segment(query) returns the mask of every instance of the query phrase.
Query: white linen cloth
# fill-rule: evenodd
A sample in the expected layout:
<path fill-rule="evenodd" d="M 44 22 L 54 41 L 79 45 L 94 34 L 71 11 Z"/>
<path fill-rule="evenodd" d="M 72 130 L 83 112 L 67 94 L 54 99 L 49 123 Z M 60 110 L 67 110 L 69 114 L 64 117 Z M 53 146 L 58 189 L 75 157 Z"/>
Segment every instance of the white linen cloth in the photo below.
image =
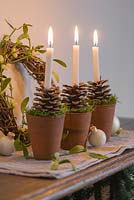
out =
<path fill-rule="evenodd" d="M 22 152 L 16 152 L 11 156 L 0 156 L 0 173 L 12 174 L 25 176 L 34 177 L 42 177 L 57 178 L 57 179 L 65 177 L 74 173 L 81 170 L 96 164 L 103 161 L 103 159 L 97 159 L 89 157 L 85 152 L 69 155 L 65 155 L 61 156 L 61 159 L 68 159 L 76 166 L 77 170 L 73 172 L 71 165 L 67 163 L 65 164 L 60 165 L 58 169 L 56 170 L 50 170 L 50 168 L 52 161 L 41 161 L 33 159 L 25 159 Z M 108 142 L 103 146 L 97 147 L 93 147 L 89 146 L 89 151 L 92 152 L 101 154 L 106 155 L 110 158 L 121 154 L 127 149 L 131 149 L 134 148 L 134 131 L 131 131 L 123 130 L 121 134 L 118 136 L 111 137 L 109 142 Z"/>

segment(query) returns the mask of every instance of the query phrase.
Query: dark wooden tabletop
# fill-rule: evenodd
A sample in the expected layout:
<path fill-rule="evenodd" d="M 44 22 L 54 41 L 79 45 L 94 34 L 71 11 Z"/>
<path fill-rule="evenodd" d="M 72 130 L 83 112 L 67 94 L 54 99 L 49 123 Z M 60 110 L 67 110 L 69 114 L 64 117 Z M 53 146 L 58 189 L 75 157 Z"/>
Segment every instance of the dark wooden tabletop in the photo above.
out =
<path fill-rule="evenodd" d="M 48 200 L 54 200 L 59 199 L 71 193 L 79 190 L 86 186 L 91 185 L 105 178 L 134 164 L 134 150 L 130 150 L 125 152 L 119 156 L 109 159 L 98 164 L 81 171 L 74 174 L 65 178 L 57 180 L 52 179 L 40 178 L 32 178 L 12 175 L 2 174 L 0 174 L 0 200 L 17 200 L 15 199 L 24 200 L 39 200 L 43 199 Z M 134 119 L 131 119 L 121 118 L 121 127 L 122 127 L 129 130 L 134 130 Z"/>

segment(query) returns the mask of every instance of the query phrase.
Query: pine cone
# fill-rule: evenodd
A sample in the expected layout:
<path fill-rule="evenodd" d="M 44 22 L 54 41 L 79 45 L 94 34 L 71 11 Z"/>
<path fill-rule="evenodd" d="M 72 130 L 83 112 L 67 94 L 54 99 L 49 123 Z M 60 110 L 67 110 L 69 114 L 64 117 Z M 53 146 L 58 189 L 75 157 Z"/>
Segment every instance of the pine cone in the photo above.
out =
<path fill-rule="evenodd" d="M 47 89 L 42 86 L 38 87 L 40 88 L 36 87 L 36 90 L 37 92 L 33 94 L 37 97 L 34 98 L 33 107 L 35 110 L 39 110 L 44 112 L 48 112 L 52 114 L 54 114 L 56 112 L 60 111 L 61 107 L 61 100 L 59 87 L 54 86 L 49 89 Z"/>
<path fill-rule="evenodd" d="M 98 100 L 106 99 L 110 98 L 112 96 L 110 86 L 106 84 L 104 84 L 108 82 L 108 80 L 101 80 L 97 82 L 94 82 L 88 81 L 89 86 L 88 89 L 88 98 L 91 99 L 100 99 Z"/>
<path fill-rule="evenodd" d="M 87 85 L 83 83 L 80 83 L 80 85 L 76 85 L 76 84 L 72 86 L 68 85 L 63 85 L 64 89 L 63 88 L 61 96 L 64 98 L 62 98 L 62 102 L 66 104 L 69 108 L 71 110 L 81 108 L 84 106 L 87 106 Z"/>

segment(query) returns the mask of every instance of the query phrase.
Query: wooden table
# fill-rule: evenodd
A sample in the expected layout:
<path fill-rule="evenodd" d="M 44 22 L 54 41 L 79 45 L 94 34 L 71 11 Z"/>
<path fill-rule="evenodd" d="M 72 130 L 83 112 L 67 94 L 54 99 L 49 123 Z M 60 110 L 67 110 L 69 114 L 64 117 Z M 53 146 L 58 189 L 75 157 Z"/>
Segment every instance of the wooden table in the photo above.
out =
<path fill-rule="evenodd" d="M 95 183 L 128 167 L 129 166 L 134 164 L 134 148 L 133 150 L 129 150 L 123 153 L 122 155 L 109 159 L 98 164 L 81 171 L 75 174 L 59 180 L 39 178 L 32 178 L 12 175 L 2 174 L 0 174 L 0 200 L 13 200 L 17 199 L 34 200 L 41 199 L 50 200 L 54 200 L 59 199 L 66 196 L 67 195 L 79 190 L 86 186 L 91 185 Z M 130 130 L 134 130 L 134 119 L 128 119 L 122 118 L 121 121 L 121 125 L 122 127 Z"/>

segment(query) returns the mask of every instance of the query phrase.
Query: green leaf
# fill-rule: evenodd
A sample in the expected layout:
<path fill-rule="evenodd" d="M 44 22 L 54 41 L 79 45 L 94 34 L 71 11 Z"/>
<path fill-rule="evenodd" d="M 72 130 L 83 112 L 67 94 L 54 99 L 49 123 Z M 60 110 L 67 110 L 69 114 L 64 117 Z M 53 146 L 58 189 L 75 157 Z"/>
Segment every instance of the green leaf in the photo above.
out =
<path fill-rule="evenodd" d="M 72 170 L 76 171 L 77 169 L 75 166 L 70 160 L 67 159 L 59 161 L 59 165 L 62 164 L 68 163 L 71 164 L 72 168 Z"/>
<path fill-rule="evenodd" d="M 87 152 L 88 155 L 93 158 L 102 159 L 107 159 L 108 157 L 106 155 L 98 154 L 90 152 Z"/>
<path fill-rule="evenodd" d="M 33 49 L 35 52 L 44 53 L 46 52 L 46 50 L 41 48 L 44 48 L 44 45 L 38 45 L 35 47 L 33 47 Z"/>
<path fill-rule="evenodd" d="M 44 45 L 37 45 L 35 48 L 35 50 L 38 50 L 44 48 Z"/>
<path fill-rule="evenodd" d="M 83 152 L 85 151 L 85 147 L 81 145 L 77 145 L 75 146 L 71 149 L 70 149 L 69 153 L 72 154 Z"/>
<path fill-rule="evenodd" d="M 3 80 L 2 79 L 1 86 L 1 91 L 0 92 L 3 92 L 6 88 L 10 82 L 11 80 L 11 78 L 7 78 Z"/>
<path fill-rule="evenodd" d="M 52 71 L 52 73 L 57 82 L 58 84 L 60 80 L 58 74 L 54 71 Z"/>
<path fill-rule="evenodd" d="M 27 97 L 22 101 L 21 106 L 21 111 L 23 115 L 26 109 L 26 107 L 29 101 L 29 97 Z"/>
<path fill-rule="evenodd" d="M 36 50 L 37 51 L 40 53 L 45 53 L 47 51 L 45 50 L 38 50 L 40 49 Z"/>
<path fill-rule="evenodd" d="M 24 143 L 20 140 L 19 136 L 14 142 L 14 144 L 16 151 L 23 151 L 23 154 L 26 159 L 30 158 L 29 157 L 29 153 L 26 146 L 24 145 L 26 144 L 22 144 Z"/>
<path fill-rule="evenodd" d="M 59 159 L 59 153 L 57 152 L 53 154 L 52 153 L 52 157 L 51 155 L 53 161 L 56 160 L 58 161 Z"/>
<path fill-rule="evenodd" d="M 26 35 L 28 32 L 28 28 L 27 24 L 24 23 L 23 26 L 23 33 Z"/>
<path fill-rule="evenodd" d="M 50 170 L 57 170 L 59 166 L 59 161 L 58 160 L 54 160 L 51 165 L 50 168 Z"/>
<path fill-rule="evenodd" d="M 14 142 L 14 144 L 16 151 L 22 151 L 23 149 L 22 143 L 18 137 Z"/>
<path fill-rule="evenodd" d="M 22 148 L 24 157 L 27 159 L 29 158 L 29 153 L 25 145 L 23 143 Z"/>
<path fill-rule="evenodd" d="M 17 39 L 17 40 L 28 39 L 29 39 L 29 38 L 28 34 L 24 34 L 24 33 L 20 35 Z"/>
<path fill-rule="evenodd" d="M 118 136 L 122 131 L 124 129 L 120 128 L 119 128 L 116 133 Z"/>
<path fill-rule="evenodd" d="M 66 63 L 58 59 L 53 59 L 53 61 L 57 62 L 57 63 L 66 68 L 67 67 Z"/>

